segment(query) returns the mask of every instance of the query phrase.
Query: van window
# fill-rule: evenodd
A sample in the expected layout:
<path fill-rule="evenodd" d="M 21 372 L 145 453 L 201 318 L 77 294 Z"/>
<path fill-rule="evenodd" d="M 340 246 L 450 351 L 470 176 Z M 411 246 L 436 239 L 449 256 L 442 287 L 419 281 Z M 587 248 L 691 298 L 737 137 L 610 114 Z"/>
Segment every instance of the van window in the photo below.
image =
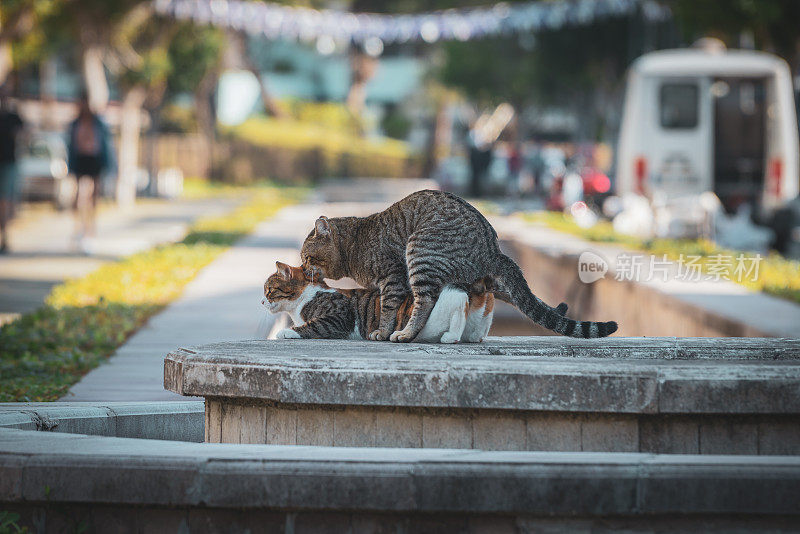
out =
<path fill-rule="evenodd" d="M 668 83 L 662 85 L 660 89 L 660 123 L 663 129 L 694 129 L 698 123 L 698 88 L 696 84 L 686 83 Z"/>

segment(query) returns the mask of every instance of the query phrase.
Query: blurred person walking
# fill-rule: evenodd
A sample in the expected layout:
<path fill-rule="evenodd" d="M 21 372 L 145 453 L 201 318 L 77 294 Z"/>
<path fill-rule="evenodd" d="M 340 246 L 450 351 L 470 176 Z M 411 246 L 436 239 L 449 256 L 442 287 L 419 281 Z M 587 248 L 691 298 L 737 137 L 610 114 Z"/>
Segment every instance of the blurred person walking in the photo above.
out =
<path fill-rule="evenodd" d="M 482 183 L 488 170 L 492 160 L 492 144 L 485 142 L 480 131 L 477 127 L 473 127 L 469 132 L 468 143 L 470 170 L 470 184 L 469 193 L 471 197 L 478 198 L 482 197 L 483 193 Z"/>
<path fill-rule="evenodd" d="M 522 185 L 521 185 L 523 161 L 522 148 L 521 143 L 517 141 L 510 144 L 507 160 L 508 182 L 507 194 L 520 199 L 522 191 Z"/>
<path fill-rule="evenodd" d="M 9 249 L 7 227 L 15 212 L 18 194 L 17 142 L 24 125 L 22 119 L 12 108 L 7 88 L 2 87 L 0 91 L 0 253 L 6 253 Z"/>
<path fill-rule="evenodd" d="M 96 236 L 96 208 L 101 185 L 100 179 L 102 174 L 113 167 L 113 152 L 111 148 L 111 138 L 109 129 L 102 119 L 92 111 L 89 104 L 88 95 L 82 95 L 79 104 L 78 117 L 70 124 L 68 132 L 68 169 L 77 179 L 77 190 L 73 208 L 76 221 L 75 239 L 77 248 L 86 253 L 85 238 Z"/>

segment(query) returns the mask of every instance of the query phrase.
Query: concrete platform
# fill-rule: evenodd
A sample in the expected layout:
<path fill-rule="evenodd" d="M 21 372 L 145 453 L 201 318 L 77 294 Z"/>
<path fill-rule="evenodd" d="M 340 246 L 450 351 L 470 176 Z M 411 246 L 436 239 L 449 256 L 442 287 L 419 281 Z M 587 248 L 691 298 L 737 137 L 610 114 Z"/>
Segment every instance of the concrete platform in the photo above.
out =
<path fill-rule="evenodd" d="M 469 345 L 396 344 L 364 341 L 328 340 L 264 340 L 218 343 L 173 351 L 165 359 L 164 386 L 178 394 L 225 398 L 241 398 L 286 403 L 309 404 L 604 412 L 618 413 L 800 413 L 800 344 L 800 340 L 746 339 L 611 338 L 592 340 L 546 337 L 489 338 L 485 343 Z"/>
<path fill-rule="evenodd" d="M 214 344 L 175 351 L 165 358 L 165 387 L 180 394 L 206 397 L 206 442 L 344 446 L 447 447 L 495 450 L 605 451 L 704 454 L 800 454 L 800 340 L 742 339 L 611 338 L 590 340 L 544 337 L 540 338 L 493 338 L 482 344 L 456 346 L 315 340 L 250 341 Z"/>
<path fill-rule="evenodd" d="M 115 525 L 173 531 L 206 531 L 193 520 L 216 521 L 227 516 L 229 532 L 237 525 L 262 523 L 260 531 L 313 532 L 326 527 L 361 532 L 420 526 L 434 522 L 442 532 L 477 532 L 534 531 L 549 523 L 551 531 L 615 530 L 645 524 L 650 528 L 686 528 L 721 531 L 752 526 L 790 532 L 800 518 L 800 457 L 778 457 L 506 452 L 437 449 L 380 449 L 184 443 L 43 433 L 0 429 L 0 509 L 23 512 L 23 524 L 36 518 L 51 532 L 67 518 L 85 522 L 90 531 L 111 531 Z"/>

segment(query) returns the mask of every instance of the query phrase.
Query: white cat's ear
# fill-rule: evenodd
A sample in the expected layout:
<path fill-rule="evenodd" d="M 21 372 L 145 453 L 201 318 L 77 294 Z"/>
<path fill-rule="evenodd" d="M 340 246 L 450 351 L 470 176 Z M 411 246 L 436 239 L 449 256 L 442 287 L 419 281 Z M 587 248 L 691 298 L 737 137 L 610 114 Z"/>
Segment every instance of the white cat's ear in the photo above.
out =
<path fill-rule="evenodd" d="M 277 260 L 276 265 L 278 273 L 284 278 L 288 279 L 292 277 L 292 274 L 290 266 Z"/>
<path fill-rule="evenodd" d="M 324 216 L 320 216 L 315 223 L 315 234 L 318 236 L 324 236 L 330 234 L 330 224 L 328 218 Z"/>

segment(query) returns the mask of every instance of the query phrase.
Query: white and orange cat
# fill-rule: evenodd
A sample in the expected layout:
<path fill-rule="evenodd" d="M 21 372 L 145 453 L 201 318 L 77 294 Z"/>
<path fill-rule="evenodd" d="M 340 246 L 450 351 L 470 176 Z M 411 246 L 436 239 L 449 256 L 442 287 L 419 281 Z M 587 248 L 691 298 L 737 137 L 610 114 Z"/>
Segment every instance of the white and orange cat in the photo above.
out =
<path fill-rule="evenodd" d="M 278 339 L 301 338 L 332 339 L 365 339 L 368 334 L 376 329 L 380 319 L 380 292 L 376 289 L 339 290 L 331 288 L 320 279 L 313 281 L 304 273 L 303 269 L 277 262 L 277 271 L 267 279 L 264 288 L 265 299 L 261 302 L 273 313 L 288 312 L 295 326 L 278 331 Z M 415 341 L 438 343 L 481 342 L 488 333 L 492 322 L 494 310 L 494 295 L 481 280 L 471 286 L 469 292 L 447 285 L 441 292 L 431 314 Z M 404 325 L 408 322 L 413 306 L 413 298 L 410 293 L 397 312 L 397 324 Z"/>

